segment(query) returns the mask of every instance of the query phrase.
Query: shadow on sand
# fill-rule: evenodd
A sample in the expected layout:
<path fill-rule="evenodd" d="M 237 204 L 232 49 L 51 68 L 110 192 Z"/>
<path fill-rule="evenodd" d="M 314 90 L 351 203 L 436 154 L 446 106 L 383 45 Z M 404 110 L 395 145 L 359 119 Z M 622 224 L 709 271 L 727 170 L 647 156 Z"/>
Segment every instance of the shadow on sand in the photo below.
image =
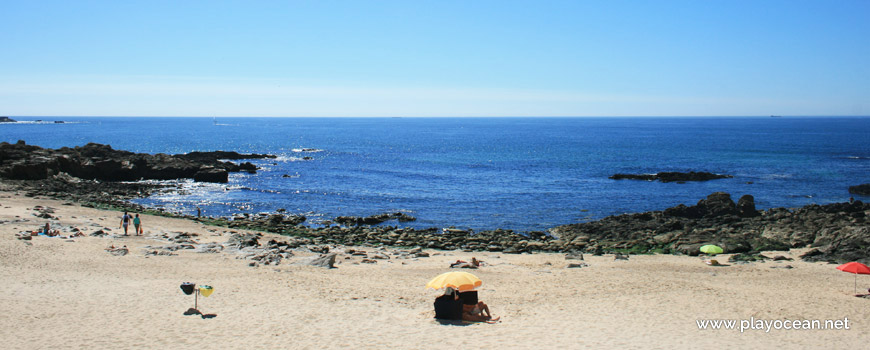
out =
<path fill-rule="evenodd" d="M 187 316 L 190 315 L 200 315 L 204 319 L 208 319 L 217 317 L 217 315 L 215 314 L 203 314 L 198 310 L 193 308 L 189 308 L 188 310 L 183 313 L 183 314 Z"/>
<path fill-rule="evenodd" d="M 434 319 L 434 323 L 435 322 L 441 325 L 456 326 L 469 326 L 475 324 L 476 322 L 465 321 L 461 320 L 456 320 L 438 319 Z"/>

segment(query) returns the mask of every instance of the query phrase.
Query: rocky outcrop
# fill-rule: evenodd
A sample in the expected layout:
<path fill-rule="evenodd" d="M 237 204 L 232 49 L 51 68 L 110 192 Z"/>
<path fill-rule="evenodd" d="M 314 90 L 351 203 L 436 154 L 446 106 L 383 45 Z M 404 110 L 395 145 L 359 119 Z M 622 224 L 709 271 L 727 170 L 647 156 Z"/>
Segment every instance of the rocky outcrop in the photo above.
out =
<path fill-rule="evenodd" d="M 794 248 L 810 246 L 818 247 L 818 251 L 808 256 L 808 260 L 837 262 L 856 261 L 870 261 L 870 237 L 866 216 L 870 211 L 870 205 L 857 201 L 853 203 L 837 203 L 825 205 L 810 205 L 793 210 L 777 208 L 761 212 L 754 210 L 754 201 L 744 195 L 736 205 L 727 193 L 715 193 L 693 206 L 681 205 L 661 211 L 607 217 L 599 221 L 561 226 L 551 229 L 550 233 L 564 245 L 564 249 L 574 249 L 589 252 L 600 250 L 627 250 L 639 252 L 659 251 L 665 253 L 699 254 L 700 245 L 715 244 L 723 247 L 726 253 L 741 253 Z"/>
<path fill-rule="evenodd" d="M 16 122 L 16 120 L 14 120 L 8 117 L 4 116 L 3 116 L 1 117 L 0 118 L 0 123 L 12 122 Z"/>
<path fill-rule="evenodd" d="M 609 177 L 610 179 L 619 180 L 625 179 L 636 180 L 653 181 L 657 180 L 663 182 L 676 182 L 699 181 L 707 181 L 717 179 L 730 178 L 734 177 L 730 175 L 717 174 L 706 172 L 696 172 L 692 171 L 687 173 L 679 172 L 661 172 L 654 174 L 616 174 Z"/>
<path fill-rule="evenodd" d="M 850 186 L 849 189 L 849 193 L 854 194 L 869 196 L 870 196 L 870 184 L 862 184 L 860 185 L 854 186 Z"/>
<path fill-rule="evenodd" d="M 339 224 L 347 226 L 372 225 L 376 225 L 389 220 L 397 220 L 400 222 L 416 221 L 416 218 L 401 212 L 394 213 L 385 213 L 366 217 L 350 216 L 339 216 L 334 221 Z"/>
<path fill-rule="evenodd" d="M 753 195 L 743 195 L 738 201 L 736 206 L 737 214 L 738 216 L 746 218 L 749 217 L 754 217 L 760 215 L 760 214 L 756 209 Z"/>
<path fill-rule="evenodd" d="M 229 172 L 247 171 L 255 172 L 256 168 L 252 163 L 237 164 L 223 161 L 219 159 L 241 159 L 275 157 L 270 155 L 252 154 L 239 154 L 235 152 L 195 152 L 179 155 L 132 153 L 127 151 L 115 150 L 110 146 L 92 143 L 74 148 L 46 149 L 36 146 L 26 145 L 24 141 L 19 141 L 15 144 L 0 143 L 0 177 L 9 179 L 30 180 L 41 180 L 62 173 L 82 179 L 106 181 L 133 181 L 143 179 L 167 180 L 171 179 L 192 178 L 196 181 L 227 183 Z"/>

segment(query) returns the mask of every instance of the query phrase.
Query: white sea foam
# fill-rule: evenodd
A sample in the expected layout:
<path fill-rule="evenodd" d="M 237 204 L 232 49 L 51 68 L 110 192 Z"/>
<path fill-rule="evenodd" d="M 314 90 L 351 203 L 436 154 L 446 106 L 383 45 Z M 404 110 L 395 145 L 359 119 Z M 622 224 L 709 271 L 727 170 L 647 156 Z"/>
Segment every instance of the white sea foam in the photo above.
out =
<path fill-rule="evenodd" d="M 307 160 L 302 157 L 285 156 L 281 155 L 283 156 L 277 156 L 276 158 L 272 159 L 277 162 L 294 162 L 303 161 Z"/>

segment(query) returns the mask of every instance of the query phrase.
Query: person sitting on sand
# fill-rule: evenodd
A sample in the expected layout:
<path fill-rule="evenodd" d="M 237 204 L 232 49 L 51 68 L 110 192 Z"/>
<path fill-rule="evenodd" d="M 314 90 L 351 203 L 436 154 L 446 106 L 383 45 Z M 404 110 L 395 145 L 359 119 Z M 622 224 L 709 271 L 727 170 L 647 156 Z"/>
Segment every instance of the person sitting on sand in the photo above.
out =
<path fill-rule="evenodd" d="M 481 322 L 494 323 L 498 321 L 500 317 L 493 318 L 487 304 L 478 300 L 477 291 L 468 291 L 459 293 L 459 297 L 463 302 L 463 306 L 462 319 L 466 321 Z"/>
<path fill-rule="evenodd" d="M 435 313 L 435 318 L 446 320 L 462 320 L 463 312 L 462 302 L 459 298 L 459 294 L 453 287 L 447 287 L 444 294 L 435 299 L 434 305 Z"/>
<path fill-rule="evenodd" d="M 121 219 L 121 226 L 123 227 L 124 231 L 124 235 L 127 236 L 128 234 L 128 227 L 129 223 L 132 218 L 125 210 L 124 214 Z M 119 229 L 121 228 L 119 225 Z"/>
<path fill-rule="evenodd" d="M 53 232 L 50 228 L 50 223 L 48 222 L 47 221 L 43 229 L 42 233 L 47 236 L 52 236 L 50 237 L 58 236 L 60 232 L 59 230 L 53 230 Z"/>

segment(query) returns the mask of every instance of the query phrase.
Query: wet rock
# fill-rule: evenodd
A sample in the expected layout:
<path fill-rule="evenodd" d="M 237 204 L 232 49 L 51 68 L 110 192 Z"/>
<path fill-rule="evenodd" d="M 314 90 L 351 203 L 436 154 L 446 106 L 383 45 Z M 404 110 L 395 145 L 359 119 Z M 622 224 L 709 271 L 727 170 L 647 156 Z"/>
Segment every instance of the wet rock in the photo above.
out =
<path fill-rule="evenodd" d="M 849 189 L 849 193 L 854 194 L 862 195 L 866 196 L 870 196 L 870 184 L 860 184 L 862 185 L 850 186 Z"/>
<path fill-rule="evenodd" d="M 199 182 L 224 183 L 228 183 L 228 173 L 225 169 L 208 168 L 197 171 L 193 176 L 194 181 Z"/>
<path fill-rule="evenodd" d="M 738 216 L 746 218 L 751 217 L 759 216 L 760 214 L 756 209 L 754 201 L 754 197 L 750 195 L 743 195 L 738 201 L 736 206 L 737 214 Z"/>
<path fill-rule="evenodd" d="M 251 169 L 250 163 L 240 166 L 233 163 L 220 161 L 220 159 L 247 159 L 271 157 L 275 156 L 253 154 L 245 155 L 234 152 L 193 152 L 183 155 L 149 154 L 115 150 L 109 145 L 90 143 L 84 146 L 70 148 L 50 149 L 27 145 L 21 141 L 15 144 L 0 142 L 0 176 L 11 179 L 34 180 L 46 179 L 60 173 L 66 173 L 71 176 L 82 179 L 108 181 L 132 181 L 142 179 L 163 180 L 185 178 L 193 178 L 197 181 L 218 182 L 226 182 L 226 173 Z"/>
<path fill-rule="evenodd" d="M 627 179 L 634 180 L 653 181 L 657 180 L 663 182 L 676 182 L 699 181 L 707 181 L 717 179 L 730 178 L 734 177 L 730 175 L 715 174 L 707 172 L 696 172 L 692 171 L 687 173 L 679 172 L 661 172 L 654 174 L 616 174 L 609 177 L 611 179 L 618 180 Z"/>
<path fill-rule="evenodd" d="M 366 217 L 352 216 L 339 216 L 333 221 L 342 225 L 349 226 L 372 225 L 376 225 L 389 220 L 397 220 L 400 222 L 414 221 L 417 219 L 412 216 L 399 212 L 394 213 L 385 213 Z"/>

